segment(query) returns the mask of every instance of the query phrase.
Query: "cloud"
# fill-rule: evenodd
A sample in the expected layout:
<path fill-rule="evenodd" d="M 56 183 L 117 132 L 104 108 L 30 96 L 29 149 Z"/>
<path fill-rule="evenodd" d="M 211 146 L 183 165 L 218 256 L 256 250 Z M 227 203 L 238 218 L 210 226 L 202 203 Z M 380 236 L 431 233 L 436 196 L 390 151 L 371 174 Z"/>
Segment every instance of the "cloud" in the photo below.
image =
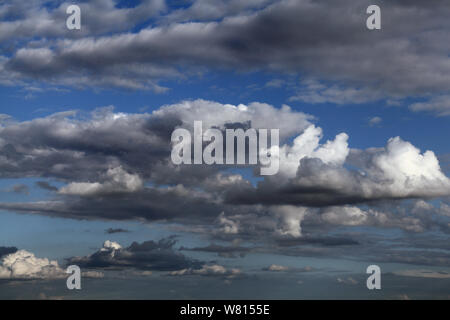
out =
<path fill-rule="evenodd" d="M 85 271 L 81 273 L 81 276 L 87 278 L 95 278 L 99 279 L 104 278 L 104 274 L 103 272 L 95 271 Z"/>
<path fill-rule="evenodd" d="M 0 264 L 0 279 L 53 279 L 62 278 L 66 276 L 64 271 L 59 266 L 57 261 L 52 261 L 45 258 L 37 258 L 34 254 L 24 250 L 20 250 L 2 257 Z"/>
<path fill-rule="evenodd" d="M 308 266 L 303 268 L 292 267 L 274 264 L 262 269 L 263 271 L 280 272 L 309 272 L 313 270 L 313 268 Z"/>
<path fill-rule="evenodd" d="M 14 39 L 19 40 L 29 40 L 33 38 L 45 38 L 49 39 L 62 37 L 73 38 L 79 38 L 91 35 L 105 34 L 109 32 L 117 32 L 124 31 L 145 20 L 165 10 L 165 5 L 164 1 L 156 0 L 145 0 L 140 2 L 137 6 L 130 8 L 118 8 L 116 5 L 117 1 L 109 0 L 95 0 L 87 2 L 76 3 L 80 6 L 82 15 L 82 29 L 76 32 L 72 32 L 65 27 L 65 23 L 68 16 L 66 13 L 66 8 L 73 3 L 69 2 L 60 2 L 53 6 L 43 6 L 41 1 L 30 1 L 25 5 L 17 0 L 6 0 L 0 6 L 0 24 L 2 32 L 0 32 L 0 39 L 2 43 L 13 42 Z M 60 24 L 60 28 L 54 27 Z"/>
<path fill-rule="evenodd" d="M 45 190 L 52 191 L 57 191 L 58 189 L 57 187 L 53 186 L 47 182 L 45 181 L 40 181 L 36 182 L 36 185 L 41 188 Z"/>
<path fill-rule="evenodd" d="M 109 194 L 135 192 L 143 187 L 143 182 L 139 176 L 135 174 L 129 174 L 120 167 L 115 167 L 117 168 L 108 169 L 106 173 L 106 182 L 102 183 L 94 182 L 96 183 L 81 182 L 71 183 L 59 189 L 58 192 L 64 195 L 69 195 L 92 196 Z"/>
<path fill-rule="evenodd" d="M 357 283 L 359 282 L 351 277 L 346 278 L 348 279 L 337 278 L 337 280 L 339 283 L 353 285 L 359 284 Z"/>
<path fill-rule="evenodd" d="M 350 104 L 361 104 L 373 101 L 381 100 L 385 97 L 381 91 L 376 91 L 367 87 L 360 88 L 344 87 L 333 84 L 335 85 L 328 86 L 316 80 L 309 79 L 301 81 L 301 82 L 296 94 L 288 99 L 291 101 L 299 101 L 311 104 L 332 103 L 339 105 Z"/>
<path fill-rule="evenodd" d="M 350 238 L 340 237 L 317 237 L 305 236 L 300 238 L 291 238 L 277 239 L 276 242 L 280 247 L 289 247 L 303 245 L 318 245 L 327 247 L 346 246 L 354 246 L 359 244 L 359 242 L 355 240 Z"/>
<path fill-rule="evenodd" d="M 280 175 L 272 176 L 259 183 L 257 187 L 247 186 L 243 189 L 232 189 L 227 194 L 227 200 L 232 203 L 251 204 L 259 203 L 270 204 L 288 204 L 306 206 L 326 206 L 363 203 L 374 201 L 393 199 L 422 198 L 428 198 L 445 196 L 450 193 L 450 181 L 441 170 L 438 159 L 432 151 L 427 151 L 423 153 L 409 142 L 403 140 L 399 137 L 390 138 L 384 149 L 350 150 L 347 145 L 347 135 L 343 134 L 337 136 L 335 140 L 322 145 L 318 142 L 321 136 L 321 130 L 311 127 L 293 141 L 293 146 L 284 146 L 280 148 Z M 347 169 L 347 164 L 352 165 L 355 169 Z"/>
<path fill-rule="evenodd" d="M 273 264 L 268 267 L 262 270 L 274 271 L 278 272 L 282 271 L 286 271 L 289 270 L 289 267 L 278 265 Z"/>
<path fill-rule="evenodd" d="M 174 276 L 180 276 L 195 275 L 213 277 L 219 276 L 220 277 L 224 277 L 228 279 L 234 278 L 241 275 L 241 270 L 236 268 L 228 269 L 220 265 L 215 264 L 213 265 L 204 265 L 198 269 L 191 269 L 193 268 L 179 270 L 170 272 L 169 275 Z"/>
<path fill-rule="evenodd" d="M 349 144 L 350 137 L 344 132 L 327 141 L 323 141 L 323 129 L 311 123 L 312 117 L 285 106 L 278 108 L 262 103 L 233 105 L 203 100 L 192 100 L 164 106 L 150 113 L 138 113 L 134 114 L 115 112 L 112 106 L 97 109 L 89 114 L 70 111 L 21 122 L 12 120 L 0 127 L 0 176 L 7 178 L 37 177 L 56 180 L 63 185 L 58 188 L 39 182 L 40 187 L 54 192 L 51 199 L 34 202 L 0 202 L 0 209 L 11 211 L 79 219 L 131 220 L 175 222 L 185 225 L 212 225 L 211 234 L 217 239 L 229 239 L 234 236 L 251 237 L 263 236 L 300 238 L 305 235 L 304 226 L 331 228 L 335 226 L 373 226 L 383 228 L 400 228 L 409 232 L 422 232 L 437 227 L 443 230 L 449 229 L 444 220 L 432 220 L 425 214 L 399 214 L 397 208 L 372 208 L 388 201 L 398 204 L 409 199 L 426 200 L 450 195 L 450 181 L 441 169 L 438 159 L 432 151 L 422 152 L 411 143 L 398 137 L 390 138 L 384 148 L 352 149 Z M 239 172 L 230 172 L 231 166 L 186 165 L 176 166 L 170 160 L 172 131 L 181 127 L 192 130 L 194 120 L 202 120 L 205 128 L 280 128 L 281 145 L 279 149 L 280 169 L 277 175 L 263 177 L 256 182 Z M 249 166 L 245 170 L 257 172 L 257 166 Z"/>
<path fill-rule="evenodd" d="M 112 0 L 81 4 L 84 20 L 83 31 L 75 35 L 53 25 L 59 21 L 63 24 L 65 3 L 54 9 L 40 7 L 37 1 L 29 8 L 12 1 L 18 18 L 2 22 L 3 40 L 13 35 L 28 39 L 13 46 L 1 46 L 0 79 L 6 83 L 30 82 L 37 80 L 67 86 L 110 86 L 137 89 L 147 89 L 162 93 L 167 89 L 157 84 L 162 80 L 178 78 L 198 74 L 201 69 L 216 70 L 226 68 L 244 70 L 261 70 L 301 74 L 308 81 L 320 78 L 332 84 L 316 89 L 306 82 L 306 91 L 301 89 L 296 99 L 312 102 L 361 103 L 377 100 L 448 93 L 449 81 L 447 75 L 449 70 L 446 35 L 450 26 L 447 19 L 450 8 L 444 1 L 435 1 L 425 7 L 412 2 L 394 1 L 383 3 L 383 32 L 368 32 L 365 27 L 366 8 L 372 3 L 368 0 L 360 1 L 342 0 L 330 2 L 285 0 L 281 1 L 254 1 L 239 4 L 235 1 L 194 1 L 186 8 L 170 10 L 162 1 L 145 1 L 133 8 L 117 8 Z M 151 25 L 135 32 L 129 32 L 151 16 L 157 16 Z M 0 11 L 6 14 L 11 10 L 4 4 Z M 30 40 L 36 38 L 46 39 L 31 45 Z"/>
<path fill-rule="evenodd" d="M 16 252 L 19 250 L 15 247 L 0 247 L 0 258 L 5 255 L 11 254 Z"/>
<path fill-rule="evenodd" d="M 444 95 L 440 96 L 433 97 L 429 100 L 424 102 L 417 102 L 410 105 L 409 108 L 414 111 L 426 111 L 433 112 L 440 116 L 449 116 L 450 114 L 450 95 Z"/>
<path fill-rule="evenodd" d="M 219 224 L 222 226 L 221 231 L 226 234 L 237 234 L 239 231 L 239 225 L 237 222 L 227 218 L 224 214 L 224 212 L 223 212 L 218 216 Z"/>
<path fill-rule="evenodd" d="M 131 231 L 125 229 L 119 228 L 109 228 L 105 230 L 105 233 L 108 234 L 123 233 L 127 233 Z"/>
<path fill-rule="evenodd" d="M 297 237 L 301 236 L 301 223 L 305 216 L 307 209 L 303 207 L 287 206 L 275 206 L 272 210 L 274 211 L 276 216 L 280 217 L 281 223 L 276 232 L 283 236 L 290 236 Z"/>
<path fill-rule="evenodd" d="M 66 192 L 76 191 L 77 187 L 85 186 L 97 190 L 129 188 L 123 182 L 130 177 L 119 171 L 118 167 L 132 175 L 139 173 L 142 179 L 149 178 L 152 174 L 155 180 L 164 179 L 163 183 L 183 183 L 182 176 L 192 179 L 207 178 L 215 167 L 199 169 L 192 166 L 176 167 L 166 162 L 170 160 L 171 145 L 170 138 L 173 130 L 179 127 L 192 128 L 194 121 L 202 121 L 205 128 L 216 127 L 223 129 L 232 124 L 250 124 L 254 128 L 280 128 L 280 137 L 285 140 L 292 135 L 301 132 L 309 123 L 311 117 L 301 112 L 294 111 L 287 106 L 278 109 L 267 104 L 259 103 L 252 103 L 248 105 L 239 105 L 221 104 L 213 101 L 195 100 L 161 107 L 152 113 L 132 114 L 114 112 L 113 107 L 100 108 L 90 114 L 77 116 L 77 112 L 71 111 L 54 114 L 44 118 L 37 118 L 30 121 L 9 123 L 0 127 L 0 166 L 3 177 L 23 177 L 27 175 L 53 177 L 61 179 L 77 179 L 79 183 L 88 183 L 81 179 L 92 180 L 86 185 L 73 185 L 62 190 Z M 104 185 L 100 180 L 110 181 L 110 185 Z M 186 174 L 193 170 L 196 175 Z M 128 172 L 130 168 L 138 172 Z M 171 180 L 171 175 L 177 178 Z"/>
<path fill-rule="evenodd" d="M 434 250 L 415 250 L 413 255 L 411 255 L 411 250 L 406 250 L 395 249 L 382 252 L 377 250 L 371 254 L 374 256 L 374 260 L 381 262 L 399 263 L 415 265 L 435 266 L 448 267 L 450 260 L 447 252 L 443 252 L 439 251 L 435 252 Z"/>
<path fill-rule="evenodd" d="M 438 279 L 446 279 L 450 278 L 450 273 L 443 271 L 439 271 L 421 270 L 415 269 L 413 270 L 402 270 L 393 272 L 394 275 L 408 277 L 431 278 Z"/>
<path fill-rule="evenodd" d="M 382 120 L 382 118 L 380 117 L 376 116 L 369 119 L 369 125 L 372 126 L 376 126 L 381 124 Z"/>
<path fill-rule="evenodd" d="M 440 213 L 434 207 L 422 200 L 418 200 L 408 205 L 403 204 L 395 208 L 391 208 L 384 210 L 368 209 L 364 210 L 358 207 L 350 206 L 328 207 L 320 211 L 320 218 L 322 222 L 334 225 L 349 226 L 372 226 L 384 228 L 398 228 L 410 232 L 420 233 L 433 228 L 439 227 L 442 231 L 447 232 L 444 221 L 443 223 L 433 220 L 436 215 Z"/>
<path fill-rule="evenodd" d="M 216 253 L 221 257 L 226 258 L 232 258 L 243 257 L 248 253 L 252 251 L 252 249 L 247 247 L 237 246 L 224 246 L 213 244 L 203 247 L 194 247 L 192 248 L 180 247 L 180 250 L 191 251 L 209 252 Z"/>
<path fill-rule="evenodd" d="M 281 79 L 273 79 L 269 81 L 265 84 L 265 87 L 270 88 L 278 88 L 282 87 L 285 83 L 285 81 Z"/>
<path fill-rule="evenodd" d="M 68 264 L 74 264 L 83 268 L 111 270 L 115 270 L 132 269 L 148 271 L 170 271 L 199 266 L 200 262 L 191 259 L 174 250 L 175 240 L 170 238 L 166 238 L 158 241 L 148 241 L 141 243 L 133 242 L 129 247 L 123 248 L 119 243 L 112 241 L 106 241 L 101 249 L 88 256 L 82 257 L 73 257 L 68 259 Z"/>
<path fill-rule="evenodd" d="M 192 5 L 185 8 L 175 10 L 168 15 L 166 19 L 171 22 L 186 22 L 194 20 L 197 21 L 207 21 L 213 19 L 219 19 L 227 16 L 245 13 L 249 13 L 252 11 L 263 8 L 274 1 L 272 0 L 252 0 L 243 2 L 238 0 L 234 0 L 230 1 L 226 0 L 211 1 L 205 0 L 192 1 Z"/>

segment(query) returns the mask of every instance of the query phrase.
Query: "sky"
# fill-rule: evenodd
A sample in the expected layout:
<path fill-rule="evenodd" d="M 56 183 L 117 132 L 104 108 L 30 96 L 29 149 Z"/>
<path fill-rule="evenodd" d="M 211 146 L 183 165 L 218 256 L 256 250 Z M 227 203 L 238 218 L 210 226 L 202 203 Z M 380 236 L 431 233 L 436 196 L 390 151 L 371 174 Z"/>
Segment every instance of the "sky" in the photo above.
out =
<path fill-rule="evenodd" d="M 249 0 L 40 1 L 7 0 L 0 3 L 0 299 L 422 299 L 450 299 L 450 147 L 447 142 L 450 132 L 450 41 L 449 1 Z M 279 129 L 280 141 L 278 152 L 279 170 L 275 175 L 260 175 L 260 165 L 175 165 L 171 160 L 172 132 L 180 127 L 192 132 L 194 121 L 202 121 L 203 129 L 216 128 L 223 132 L 228 128 Z M 67 290 L 65 268 L 77 264 L 82 270 L 82 290 Z M 381 30 L 367 30 L 367 6 L 377 4 L 381 10 Z M 81 10 L 81 30 L 68 30 L 66 8 L 75 3 Z M 381 270 L 381 290 L 367 290 L 367 266 L 378 265 Z"/>

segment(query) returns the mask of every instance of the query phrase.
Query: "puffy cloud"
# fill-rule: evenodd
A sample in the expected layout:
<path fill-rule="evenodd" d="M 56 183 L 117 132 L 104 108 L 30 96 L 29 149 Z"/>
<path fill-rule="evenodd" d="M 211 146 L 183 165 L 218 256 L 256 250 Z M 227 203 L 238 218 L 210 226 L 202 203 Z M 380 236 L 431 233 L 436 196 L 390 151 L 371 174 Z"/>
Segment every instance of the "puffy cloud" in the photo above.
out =
<path fill-rule="evenodd" d="M 310 124 L 311 116 L 299 111 L 292 110 L 288 105 L 284 105 L 280 108 L 275 108 L 269 104 L 256 102 L 251 103 L 247 105 L 243 104 L 236 105 L 216 103 L 216 102 L 199 99 L 192 101 L 184 101 L 180 103 L 164 106 L 153 113 L 155 117 L 168 118 L 180 118 L 183 124 L 182 127 L 189 129 L 193 128 L 194 121 L 202 121 L 204 127 L 209 128 L 216 127 L 221 129 L 230 128 L 231 125 L 242 124 L 248 124 L 251 128 L 260 129 L 267 129 L 274 128 L 280 130 L 280 138 L 284 139 L 288 138 L 297 133 L 301 132 Z"/>
<path fill-rule="evenodd" d="M 218 220 L 219 218 L 219 223 L 222 227 L 222 232 L 224 232 L 226 234 L 237 234 L 239 230 L 239 225 L 237 222 L 227 218 L 224 214 L 224 212 L 223 212 L 219 215 Z"/>
<path fill-rule="evenodd" d="M 94 182 L 96 183 L 72 183 L 59 189 L 58 193 L 65 195 L 69 195 L 92 196 L 106 194 L 122 193 L 135 192 L 139 190 L 143 187 L 143 182 L 139 176 L 135 174 L 129 174 L 120 167 L 116 167 L 108 170 L 106 173 L 106 182 L 102 183 Z"/>
<path fill-rule="evenodd" d="M 321 160 L 327 164 L 343 164 L 346 159 L 349 152 L 348 143 L 347 144 L 348 137 L 344 132 L 336 136 L 335 140 L 326 142 L 325 144 L 319 144 L 323 136 L 321 128 L 311 125 L 293 140 L 292 145 L 285 145 L 280 148 L 279 156 L 280 158 L 280 172 L 282 176 L 290 178 L 296 175 L 299 165 L 300 160 L 304 158 L 316 158 Z"/>
<path fill-rule="evenodd" d="M 427 189 L 430 195 L 444 193 L 445 195 L 448 191 L 450 186 L 450 180 L 442 173 L 438 160 L 432 151 L 427 151 L 421 155 L 420 151 L 410 143 L 402 140 L 398 137 L 394 137 L 388 141 L 385 152 L 375 155 L 373 159 L 373 163 L 375 167 L 372 171 L 379 170 L 380 172 L 379 176 L 375 171 L 373 174 L 376 178 L 391 180 L 390 188 L 393 194 L 396 194 L 401 197 L 419 191 L 423 191 Z"/>
<path fill-rule="evenodd" d="M 93 192 L 120 189 L 135 189 L 139 183 L 137 177 L 131 184 L 127 184 L 132 177 L 126 175 L 119 167 L 130 174 L 139 174 L 142 179 L 152 176 L 155 180 L 164 179 L 163 184 L 183 182 L 183 175 L 188 179 L 204 179 L 218 168 L 187 166 L 177 167 L 171 164 L 170 159 L 171 144 L 169 140 L 174 129 L 180 127 L 192 128 L 194 121 L 202 121 L 205 129 L 213 126 L 224 129 L 228 126 L 235 124 L 250 125 L 254 128 L 280 128 L 280 136 L 286 138 L 303 131 L 309 124 L 310 117 L 301 112 L 293 111 L 287 105 L 279 109 L 266 104 L 258 103 L 237 106 L 202 100 L 195 100 L 162 107 L 151 114 L 135 114 L 115 113 L 112 107 L 98 109 L 83 119 L 74 112 L 59 113 L 46 117 L 24 122 L 12 122 L 0 126 L 0 166 L 3 177 L 46 176 L 67 179 L 77 179 L 79 183 L 88 183 L 82 180 L 95 180 L 89 184 L 75 184 L 62 191 L 79 193 L 79 189 L 87 188 Z M 107 185 L 102 185 L 100 179 L 112 181 Z M 127 172 L 132 168 L 135 172 Z M 188 172 L 195 172 L 194 176 Z"/>
<path fill-rule="evenodd" d="M 114 256 L 116 250 L 120 250 L 122 247 L 121 245 L 116 242 L 108 240 L 106 240 L 103 245 L 103 246 L 100 250 L 100 252 L 107 252 L 111 253 L 112 256 Z"/>
<path fill-rule="evenodd" d="M 52 279 L 66 277 L 65 272 L 59 266 L 57 261 L 52 261 L 46 258 L 37 258 L 34 254 L 24 250 L 20 250 L 2 257 L 0 264 L 0 279 Z"/>
<path fill-rule="evenodd" d="M 332 224 L 345 225 L 353 226 L 358 225 L 363 225 L 367 220 L 367 213 L 357 207 L 334 207 L 332 208 L 328 208 L 321 216 L 323 220 Z"/>
<path fill-rule="evenodd" d="M 401 210 L 392 209 L 391 211 L 383 212 L 374 209 L 362 210 L 361 208 L 352 206 L 340 206 L 338 207 L 328 207 L 323 210 L 320 216 L 322 221 L 333 225 L 354 226 L 375 226 L 385 228 L 397 228 L 412 232 L 422 232 L 427 229 L 428 217 L 422 217 L 418 215 L 409 215 Z M 414 209 L 410 212 L 414 213 Z M 432 224 L 435 226 L 438 224 Z"/>
<path fill-rule="evenodd" d="M 230 190 L 227 195 L 229 202 L 238 203 L 292 204 L 304 206 L 325 206 L 360 203 L 386 199 L 397 199 L 435 197 L 447 196 L 450 192 L 450 181 L 441 170 L 438 159 L 432 151 L 427 151 L 423 153 L 409 142 L 405 141 L 398 137 L 389 139 L 386 147 L 381 149 L 349 150 L 347 146 L 347 136 L 343 134 L 337 136 L 335 141 L 329 142 L 322 146 L 318 146 L 319 130 L 311 126 L 302 134 L 295 139 L 292 147 L 286 146 L 280 147 L 280 176 L 284 179 L 284 183 L 280 184 L 279 176 L 270 176 L 259 184 L 257 188 L 246 186 L 242 189 Z M 347 164 L 352 165 L 355 169 L 348 169 Z"/>
<path fill-rule="evenodd" d="M 216 227 L 213 232 L 215 237 L 225 239 L 232 239 L 237 236 L 242 237 L 265 237 L 270 236 L 276 238 L 280 238 L 302 237 L 302 228 L 301 224 L 308 212 L 307 207 L 301 207 L 285 205 L 278 205 L 276 206 L 239 206 L 235 208 L 232 206 L 226 207 L 235 214 L 229 214 L 221 213 L 216 221 Z M 236 226 L 233 230 L 232 226 Z"/>
<path fill-rule="evenodd" d="M 278 233 L 283 236 L 290 236 L 297 237 L 301 236 L 301 223 L 305 216 L 307 209 L 303 207 L 287 206 L 276 206 L 271 209 L 276 216 L 280 218 L 281 222 L 279 226 L 276 231 Z"/>

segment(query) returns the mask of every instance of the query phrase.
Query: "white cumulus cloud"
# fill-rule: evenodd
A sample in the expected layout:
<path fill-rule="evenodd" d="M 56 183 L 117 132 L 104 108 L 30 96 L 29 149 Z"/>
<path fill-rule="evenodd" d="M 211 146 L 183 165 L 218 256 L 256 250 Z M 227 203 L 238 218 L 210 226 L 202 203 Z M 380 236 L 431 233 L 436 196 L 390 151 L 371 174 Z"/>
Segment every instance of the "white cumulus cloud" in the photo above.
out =
<path fill-rule="evenodd" d="M 20 250 L 16 252 L 3 257 L 0 263 L 0 279 L 50 279 L 61 278 L 66 276 L 65 272 L 59 266 L 57 261 L 52 261 L 46 258 L 38 258 L 32 253 L 25 250 Z"/>

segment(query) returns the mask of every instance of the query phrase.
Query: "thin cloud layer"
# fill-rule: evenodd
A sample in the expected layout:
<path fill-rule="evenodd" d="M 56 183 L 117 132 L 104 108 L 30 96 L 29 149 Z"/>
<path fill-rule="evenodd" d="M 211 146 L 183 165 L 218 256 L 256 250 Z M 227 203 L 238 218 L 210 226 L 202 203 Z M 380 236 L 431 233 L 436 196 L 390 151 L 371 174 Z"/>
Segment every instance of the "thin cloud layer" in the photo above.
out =
<path fill-rule="evenodd" d="M 192 268 L 175 271 L 170 272 L 169 275 L 174 276 L 182 276 L 195 275 L 213 277 L 217 276 L 222 277 L 229 279 L 234 278 L 241 275 L 241 270 L 236 268 L 228 269 L 220 265 L 215 264 L 213 265 L 204 265 L 198 269 L 192 269 Z"/>

